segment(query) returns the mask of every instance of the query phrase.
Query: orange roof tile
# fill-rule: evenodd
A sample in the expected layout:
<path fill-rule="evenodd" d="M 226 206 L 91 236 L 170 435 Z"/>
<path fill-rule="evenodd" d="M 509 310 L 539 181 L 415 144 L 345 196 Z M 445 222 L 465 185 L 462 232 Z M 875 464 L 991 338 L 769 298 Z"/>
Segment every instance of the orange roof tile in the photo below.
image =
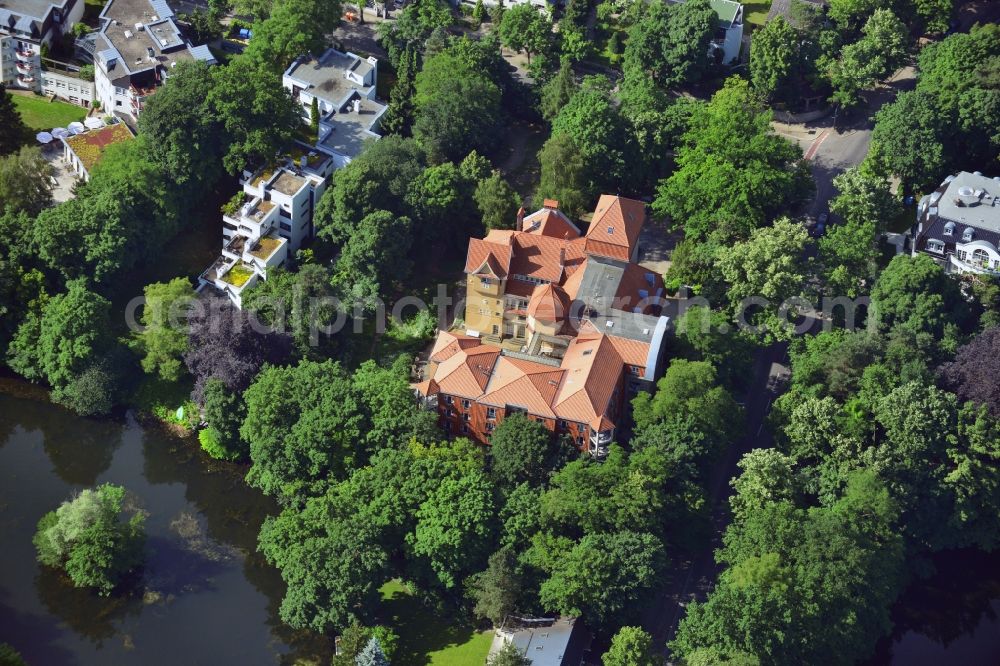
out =
<path fill-rule="evenodd" d="M 587 251 L 627 261 L 636 245 L 645 220 L 645 206 L 642 202 L 613 195 L 601 195 L 590 226 L 587 233 L 588 242 Z M 613 250 L 611 246 L 617 246 L 619 250 Z M 618 252 L 613 255 L 608 252 Z M 624 255 L 620 252 L 625 249 Z"/>
<path fill-rule="evenodd" d="M 488 383 L 495 363 L 500 354 L 500 348 L 488 345 L 481 345 L 457 352 L 438 365 L 433 378 L 438 384 L 440 392 L 475 399 L 480 396 Z"/>
<path fill-rule="evenodd" d="M 569 314 L 570 300 L 564 290 L 557 285 L 547 284 L 535 286 L 528 306 L 527 313 L 536 319 L 546 323 L 554 323 L 564 320 Z"/>
<path fill-rule="evenodd" d="M 560 283 L 565 275 L 569 275 L 581 265 L 585 257 L 583 239 L 565 240 L 521 232 L 514 237 L 514 250 L 510 265 L 510 273 L 533 277 L 550 282 Z M 565 262 L 564 270 L 560 268 L 561 250 L 565 250 L 564 256 Z"/>
<path fill-rule="evenodd" d="M 555 403 L 555 411 L 560 418 L 587 423 L 607 411 L 611 397 L 623 369 L 622 359 L 604 335 L 589 339 L 582 339 L 578 336 L 568 347 L 561 363 L 566 372 Z"/>
<path fill-rule="evenodd" d="M 523 232 L 560 239 L 571 240 L 581 237 L 580 231 L 561 211 L 550 209 L 542 209 L 524 218 L 523 225 Z"/>
<path fill-rule="evenodd" d="M 485 403 L 499 406 L 514 405 L 525 408 L 530 413 L 551 418 L 555 417 L 551 404 L 564 371 L 544 364 L 501 356 L 498 360 L 486 391 L 480 400 Z"/>
<path fill-rule="evenodd" d="M 658 293 L 662 295 L 663 284 L 661 276 L 636 264 L 626 264 L 615 297 L 618 303 L 614 306 L 618 309 L 632 312 L 637 307 L 641 307 L 644 314 L 657 314 L 660 308 L 656 303 L 652 302 Z M 651 285 L 646 275 L 653 275 Z M 647 295 L 643 296 L 641 292 Z"/>
<path fill-rule="evenodd" d="M 433 362 L 440 362 L 446 360 L 459 351 L 469 348 L 481 345 L 481 339 L 462 334 L 457 334 L 445 331 L 440 331 L 430 354 L 429 360 Z"/>
<path fill-rule="evenodd" d="M 511 257 L 511 248 L 509 244 L 489 242 L 481 239 L 470 239 L 468 248 L 465 272 L 470 273 L 488 272 L 502 279 L 506 278 L 509 272 Z"/>
<path fill-rule="evenodd" d="M 612 335 L 608 337 L 609 342 L 616 351 L 624 363 L 636 366 L 645 367 L 649 351 L 649 343 Z"/>

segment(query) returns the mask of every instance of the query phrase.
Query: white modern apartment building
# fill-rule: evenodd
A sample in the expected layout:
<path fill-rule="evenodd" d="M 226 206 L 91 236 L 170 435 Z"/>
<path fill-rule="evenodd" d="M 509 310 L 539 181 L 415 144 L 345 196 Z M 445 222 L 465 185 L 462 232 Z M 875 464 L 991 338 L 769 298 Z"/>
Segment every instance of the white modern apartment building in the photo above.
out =
<path fill-rule="evenodd" d="M 226 295 L 236 307 L 242 307 L 242 295 L 260 280 L 266 279 L 268 269 L 284 265 L 313 233 L 313 211 L 335 168 L 334 156 L 320 149 L 297 143 L 293 150 L 273 164 L 252 172 L 244 171 L 241 181 L 243 186 L 242 197 L 236 208 L 223 214 L 223 249 L 221 255 L 199 278 L 199 289 L 211 287 Z"/>
<path fill-rule="evenodd" d="M 333 155 L 338 169 L 363 151 L 365 142 L 380 139 L 379 126 L 387 107 L 376 99 L 376 86 L 378 61 L 375 57 L 363 58 L 350 52 L 346 53 L 330 48 L 319 59 L 310 56 L 297 58 L 283 74 L 283 85 L 301 105 L 305 123 L 310 121 L 312 103 L 315 98 L 320 114 L 317 146 Z"/>
<path fill-rule="evenodd" d="M 978 172 L 971 173 L 964 171 L 946 178 L 934 192 L 921 198 L 917 208 L 917 219 L 912 231 L 912 254 L 923 253 L 932 257 L 949 273 L 968 273 L 1000 275 L 1000 177 L 989 178 Z"/>
<path fill-rule="evenodd" d="M 141 112 L 147 98 L 169 78 L 171 70 L 178 62 L 200 60 L 214 65 L 216 61 L 207 46 L 192 46 L 182 35 L 173 19 L 174 13 L 165 0 L 110 0 L 99 15 L 101 26 L 94 47 L 95 84 L 97 96 L 105 111 L 133 123 Z"/>
<path fill-rule="evenodd" d="M 42 65 L 40 57 L 42 43 L 49 44 L 58 39 L 83 17 L 85 0 L 0 0 L 0 81 L 9 88 L 42 91 Z"/>

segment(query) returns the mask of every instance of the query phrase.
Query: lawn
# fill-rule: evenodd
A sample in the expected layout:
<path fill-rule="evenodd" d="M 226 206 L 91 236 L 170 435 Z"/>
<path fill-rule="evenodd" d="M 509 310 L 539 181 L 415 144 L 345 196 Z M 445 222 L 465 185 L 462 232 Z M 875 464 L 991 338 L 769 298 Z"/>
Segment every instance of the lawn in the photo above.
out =
<path fill-rule="evenodd" d="M 746 22 L 760 26 L 764 25 L 765 21 L 770 9 L 771 4 L 771 0 L 745 0 L 743 3 Z"/>
<path fill-rule="evenodd" d="M 49 102 L 47 98 L 34 95 L 11 95 L 15 105 L 27 126 L 34 130 L 50 130 L 56 127 L 66 127 L 70 122 L 81 121 L 85 118 L 87 110 L 81 107 L 61 102 Z"/>
<path fill-rule="evenodd" d="M 492 641 L 492 631 L 479 631 L 465 624 L 456 616 L 438 617 L 429 609 L 424 607 L 400 581 L 390 581 L 381 588 L 383 602 L 380 611 L 379 623 L 390 627 L 399 634 L 399 645 L 392 663 L 398 666 L 478 666 L 484 663 Z"/>

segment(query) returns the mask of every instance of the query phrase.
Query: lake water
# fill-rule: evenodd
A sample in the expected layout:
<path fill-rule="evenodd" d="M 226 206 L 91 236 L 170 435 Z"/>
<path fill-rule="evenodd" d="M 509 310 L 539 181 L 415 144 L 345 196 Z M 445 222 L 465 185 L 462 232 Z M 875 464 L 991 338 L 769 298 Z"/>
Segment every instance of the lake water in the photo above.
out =
<path fill-rule="evenodd" d="M 296 634 L 280 623 L 276 611 L 284 590 L 279 575 L 255 553 L 257 532 L 265 515 L 276 512 L 274 504 L 243 483 L 244 468 L 211 462 L 199 452 L 196 441 L 178 439 L 156 429 L 143 428 L 130 417 L 115 421 L 82 419 L 46 402 L 0 394 L 0 641 L 14 645 L 33 666 L 133 664 L 275 664 L 326 651 L 322 640 L 311 634 Z M 106 481 L 122 485 L 129 491 L 129 502 L 147 512 L 147 562 L 140 581 L 131 594 L 108 599 L 71 587 L 58 572 L 38 566 L 31 541 L 38 519 L 78 490 Z"/>
<path fill-rule="evenodd" d="M 246 664 L 288 664 L 298 657 L 315 657 L 328 664 L 327 641 L 308 632 L 293 632 L 279 622 L 277 611 L 284 588 L 276 572 L 255 551 L 257 534 L 263 518 L 278 508 L 243 482 L 244 468 L 212 462 L 201 454 L 194 439 L 177 439 L 155 428 L 144 428 L 129 417 L 117 420 L 86 420 L 39 399 L 10 396 L 0 385 L 0 642 L 12 643 L 33 666 Z M 994 666 L 1000 663 L 1000 552 L 990 555 L 962 550 L 935 557 L 938 574 L 910 586 L 894 610 L 895 635 L 881 641 L 871 665 L 918 666 L 929 665 Z M 131 594 L 107 599 L 72 587 L 55 571 L 38 567 L 31 541 L 39 517 L 79 490 L 105 481 L 123 485 L 129 492 L 129 503 L 147 512 L 148 556 L 142 579 Z"/>

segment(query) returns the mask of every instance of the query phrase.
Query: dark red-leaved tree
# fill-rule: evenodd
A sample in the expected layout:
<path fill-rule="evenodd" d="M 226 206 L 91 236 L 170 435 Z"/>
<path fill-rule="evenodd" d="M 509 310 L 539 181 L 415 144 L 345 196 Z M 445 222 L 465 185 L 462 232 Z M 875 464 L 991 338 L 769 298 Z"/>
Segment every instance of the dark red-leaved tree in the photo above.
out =
<path fill-rule="evenodd" d="M 971 401 L 986 406 L 994 417 L 1000 418 L 1000 327 L 994 327 L 981 333 L 965 345 L 959 348 L 954 361 L 942 365 L 939 372 L 945 385 L 964 401 Z"/>
<path fill-rule="evenodd" d="M 289 358 L 291 351 L 291 337 L 286 334 L 269 330 L 251 315 L 235 308 L 225 299 L 204 299 L 199 301 L 189 320 L 189 351 L 184 354 L 185 364 L 196 381 L 191 400 L 202 405 L 205 383 L 210 379 L 219 379 L 231 391 L 241 393 L 249 386 L 265 363 L 281 364 Z"/>

